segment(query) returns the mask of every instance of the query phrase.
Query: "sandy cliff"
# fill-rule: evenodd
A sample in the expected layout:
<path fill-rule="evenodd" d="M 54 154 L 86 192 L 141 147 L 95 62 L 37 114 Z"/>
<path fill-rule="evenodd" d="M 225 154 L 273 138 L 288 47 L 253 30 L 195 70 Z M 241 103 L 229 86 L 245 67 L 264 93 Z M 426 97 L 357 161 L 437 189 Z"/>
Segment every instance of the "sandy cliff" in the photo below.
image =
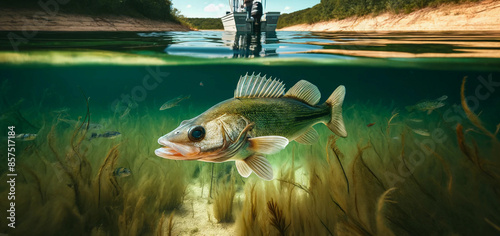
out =
<path fill-rule="evenodd" d="M 436 31 L 491 30 L 500 31 L 500 1 L 487 0 L 485 1 L 474 3 L 444 5 L 436 8 L 427 8 L 416 11 L 409 14 L 396 14 L 386 13 L 375 16 L 353 17 L 342 20 L 335 20 L 310 24 L 302 24 L 279 29 L 285 31 Z"/>
<path fill-rule="evenodd" d="M 0 31 L 186 31 L 191 29 L 176 23 L 174 23 L 145 19 L 141 19 L 123 16 L 116 16 L 96 17 L 74 14 L 61 13 L 57 11 L 48 12 L 42 8 L 38 10 L 0 9 Z"/>

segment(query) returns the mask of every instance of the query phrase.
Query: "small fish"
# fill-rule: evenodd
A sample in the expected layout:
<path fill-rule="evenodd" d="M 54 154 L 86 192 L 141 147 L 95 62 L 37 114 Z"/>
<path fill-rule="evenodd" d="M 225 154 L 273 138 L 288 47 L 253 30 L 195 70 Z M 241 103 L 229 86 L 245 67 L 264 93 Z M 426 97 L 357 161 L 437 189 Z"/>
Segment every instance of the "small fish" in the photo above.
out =
<path fill-rule="evenodd" d="M 113 171 L 113 175 L 117 177 L 127 177 L 131 175 L 132 173 L 130 169 L 123 167 L 119 167 L 117 168 Z"/>
<path fill-rule="evenodd" d="M 201 82 L 198 84 L 203 87 L 205 85 L 203 84 L 205 83 Z"/>
<path fill-rule="evenodd" d="M 367 125 L 367 127 L 371 127 L 376 124 L 374 123 L 376 122 L 372 123 L 371 123 Z"/>
<path fill-rule="evenodd" d="M 412 129 L 413 132 L 422 136 L 426 136 L 426 137 L 430 136 L 430 134 L 427 130 L 419 129 Z"/>
<path fill-rule="evenodd" d="M 449 97 L 446 95 L 444 95 L 436 99 L 436 101 L 443 101 L 447 99 Z"/>
<path fill-rule="evenodd" d="M 34 140 L 37 136 L 37 134 L 21 133 L 23 134 L 19 134 L 15 135 L 15 140 L 20 141 L 30 141 Z"/>
<path fill-rule="evenodd" d="M 81 121 L 71 120 L 59 118 L 58 121 L 61 121 L 68 124 L 72 126 L 79 125 L 81 125 L 82 122 Z M 100 124 L 94 123 L 89 123 L 89 130 L 99 130 L 103 128 L 104 128 L 104 126 Z M 85 128 L 86 128 L 87 124 L 86 121 L 82 127 Z"/>
<path fill-rule="evenodd" d="M 120 117 L 120 118 L 124 118 L 126 116 L 130 113 L 131 109 L 130 107 L 127 107 L 123 113 Z"/>
<path fill-rule="evenodd" d="M 113 139 L 121 135 L 122 134 L 116 131 L 108 131 L 102 134 L 92 133 L 90 138 L 88 139 L 91 140 L 95 138 L 100 138 Z"/>
<path fill-rule="evenodd" d="M 448 97 L 445 95 L 441 96 L 441 97 L 434 100 L 427 100 L 420 102 L 417 104 L 413 106 L 407 106 L 406 109 L 410 112 L 415 111 L 413 110 L 422 111 L 426 111 L 429 116 L 435 109 L 437 109 L 442 107 L 446 104 L 443 101 L 447 99 Z"/>
<path fill-rule="evenodd" d="M 318 123 L 324 123 L 332 131 L 340 137 L 347 137 L 342 115 L 342 106 L 345 95 L 345 87 L 341 85 L 329 97 L 324 104 L 318 105 L 321 95 L 319 89 L 308 81 L 302 80 L 298 82 L 285 93 L 285 85 L 278 80 L 249 74 L 241 76 L 233 97 L 219 103 L 196 117 L 181 122 L 180 126 L 158 139 L 158 143 L 163 146 L 155 150 L 156 155 L 167 159 L 178 160 L 196 160 L 217 163 L 229 161 L 235 161 L 238 172 L 242 177 L 247 177 L 253 172 L 262 179 L 273 180 L 273 171 L 271 165 L 264 155 L 278 152 L 285 148 L 291 140 L 306 144 L 312 144 L 318 141 L 319 137 L 317 132 L 312 126 Z"/>
<path fill-rule="evenodd" d="M 407 120 L 411 122 L 420 123 L 424 121 L 421 119 L 409 119 Z"/>
<path fill-rule="evenodd" d="M 70 109 L 70 108 L 65 107 L 57 110 L 50 111 L 53 113 L 68 113 Z"/>
<path fill-rule="evenodd" d="M 166 102 L 161 106 L 159 110 L 164 110 L 169 109 L 173 107 L 178 106 L 179 103 L 184 100 L 190 98 L 190 95 L 185 96 L 181 95 L 177 97 Z"/>

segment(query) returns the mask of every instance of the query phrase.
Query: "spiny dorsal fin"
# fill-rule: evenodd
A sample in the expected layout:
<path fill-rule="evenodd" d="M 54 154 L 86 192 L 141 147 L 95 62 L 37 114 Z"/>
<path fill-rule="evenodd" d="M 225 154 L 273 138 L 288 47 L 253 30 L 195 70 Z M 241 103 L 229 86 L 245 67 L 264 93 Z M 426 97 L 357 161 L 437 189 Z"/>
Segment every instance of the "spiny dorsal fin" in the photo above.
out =
<path fill-rule="evenodd" d="M 273 178 L 273 172 L 272 167 L 268 160 L 264 157 L 258 154 L 256 154 L 249 157 L 244 160 L 245 163 L 256 175 L 265 180 L 272 180 Z"/>
<path fill-rule="evenodd" d="M 253 72 L 251 76 L 247 73 L 245 76 L 241 76 L 236 89 L 234 93 L 234 98 L 260 98 L 264 97 L 269 98 L 277 98 L 282 97 L 285 90 L 284 84 L 276 79 L 266 79 L 266 76 L 261 77 L 260 74 L 256 75 Z"/>
<path fill-rule="evenodd" d="M 301 80 L 294 85 L 294 86 L 289 89 L 285 95 L 285 97 L 289 97 L 298 99 L 299 100 L 303 101 L 311 105 L 316 105 L 319 101 L 321 97 L 321 94 L 319 90 L 316 86 L 305 80 Z"/>
<path fill-rule="evenodd" d="M 317 142 L 319 138 L 319 134 L 317 132 L 314 128 L 310 127 L 307 131 L 300 136 L 294 140 L 300 143 L 309 145 Z"/>

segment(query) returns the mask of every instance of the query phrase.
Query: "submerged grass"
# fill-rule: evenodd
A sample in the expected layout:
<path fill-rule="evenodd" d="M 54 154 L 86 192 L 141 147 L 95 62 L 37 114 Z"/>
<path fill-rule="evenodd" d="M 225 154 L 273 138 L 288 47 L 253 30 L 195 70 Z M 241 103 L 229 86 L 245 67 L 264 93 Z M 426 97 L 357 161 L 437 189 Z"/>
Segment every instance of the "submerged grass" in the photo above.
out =
<path fill-rule="evenodd" d="M 15 233 L 0 225 L 0 232 L 14 235 L 60 235 L 87 234 L 87 235 L 177 235 L 187 233 L 178 217 L 186 218 L 186 209 L 193 209 L 192 218 L 204 215 L 194 211 L 194 207 L 182 207 L 187 193 L 201 200 L 213 203 L 213 215 L 219 223 L 234 222 L 237 235 L 440 235 L 464 234 L 498 235 L 500 225 L 500 163 L 497 157 L 499 156 L 498 125 L 495 132 L 489 132 L 484 123 L 465 104 L 465 79 L 461 91 L 462 105 L 467 117 L 458 123 L 445 120 L 439 110 L 430 115 L 415 113 L 398 112 L 395 107 L 365 103 L 345 108 L 345 119 L 349 137 L 344 140 L 331 135 L 331 132 L 324 127 L 317 127 L 321 137 L 318 143 L 309 146 L 293 142 L 281 153 L 268 156 L 275 170 L 275 181 L 263 181 L 252 174 L 248 179 L 242 178 L 235 172 L 233 163 L 209 164 L 199 162 L 168 161 L 154 156 L 156 138 L 163 134 L 157 130 L 172 130 L 183 117 L 167 119 L 132 112 L 120 119 L 121 114 L 99 121 L 122 133 L 122 137 L 113 140 L 96 139 L 89 141 L 85 123 L 90 121 L 84 117 L 78 124 L 68 128 L 56 118 L 42 126 L 39 136 L 32 145 L 26 145 L 20 154 L 18 189 L 16 199 L 16 212 L 19 216 Z M 127 167 L 133 172 L 129 177 L 120 177 L 111 174 L 116 167 Z M 412 131 L 413 128 L 431 130 L 430 136 L 422 136 Z M 190 185 L 200 185 L 201 193 L 193 193 Z M 0 202 L 1 207 L 6 207 L 6 202 Z M 0 189 L 6 195 L 7 189 Z"/>
<path fill-rule="evenodd" d="M 154 156 L 151 152 L 155 143 L 153 136 L 144 142 L 143 131 L 154 133 L 155 127 L 142 125 L 141 129 L 137 129 L 139 123 L 149 118 L 139 117 L 124 121 L 112 118 L 104 122 L 109 127 L 120 131 L 123 135 L 119 138 L 111 140 L 103 139 L 89 139 L 87 128 L 90 120 L 89 111 L 84 119 L 79 119 L 78 124 L 69 128 L 60 122 L 60 114 L 50 123 L 43 126 L 39 133 L 34 145 L 29 146 L 17 155 L 19 164 L 18 173 L 20 177 L 17 183 L 16 200 L 19 207 L 15 209 L 18 216 L 15 230 L 9 230 L 4 224 L 0 228 L 0 232 L 16 235 L 157 235 L 172 234 L 172 213 L 168 223 L 168 232 L 163 227 L 166 213 L 178 208 L 182 205 L 192 167 L 186 163 L 163 160 Z M 132 171 L 132 175 L 125 178 L 112 173 L 117 167 L 126 167 Z M 8 178 L 4 172 L 2 179 Z M 1 204 L 4 208 L 6 203 L 2 201 Z M 104 132 L 107 130 L 100 130 L 96 132 Z M 6 189 L 0 189 L 5 193 Z"/>
<path fill-rule="evenodd" d="M 214 199 L 213 208 L 214 216 L 217 220 L 217 222 L 222 223 L 233 222 L 233 202 L 235 194 L 235 183 L 233 175 L 231 174 L 229 182 L 224 179 L 218 184 Z"/>

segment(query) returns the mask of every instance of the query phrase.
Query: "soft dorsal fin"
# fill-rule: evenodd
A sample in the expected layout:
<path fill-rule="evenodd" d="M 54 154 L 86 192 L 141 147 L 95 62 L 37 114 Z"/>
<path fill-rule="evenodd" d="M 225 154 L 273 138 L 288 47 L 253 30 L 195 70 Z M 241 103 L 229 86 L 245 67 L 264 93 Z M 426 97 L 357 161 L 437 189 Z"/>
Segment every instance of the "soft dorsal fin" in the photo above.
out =
<path fill-rule="evenodd" d="M 299 80 L 301 81 L 297 82 L 294 86 L 289 89 L 285 95 L 285 97 L 289 97 L 297 99 L 305 102 L 311 105 L 316 105 L 319 101 L 321 97 L 321 94 L 319 90 L 316 86 L 309 82 L 305 80 Z"/>
<path fill-rule="evenodd" d="M 314 128 L 310 127 L 309 129 L 300 136 L 294 140 L 300 143 L 309 145 L 317 142 L 319 138 L 319 134 L 317 132 Z"/>
<path fill-rule="evenodd" d="M 276 79 L 266 79 L 266 76 L 261 77 L 260 74 L 256 75 L 253 72 L 251 76 L 247 73 L 245 76 L 241 76 L 238 83 L 237 87 L 234 93 L 234 98 L 264 98 L 262 97 L 271 98 L 275 98 L 282 97 L 284 93 L 285 88 L 283 83 Z"/>

